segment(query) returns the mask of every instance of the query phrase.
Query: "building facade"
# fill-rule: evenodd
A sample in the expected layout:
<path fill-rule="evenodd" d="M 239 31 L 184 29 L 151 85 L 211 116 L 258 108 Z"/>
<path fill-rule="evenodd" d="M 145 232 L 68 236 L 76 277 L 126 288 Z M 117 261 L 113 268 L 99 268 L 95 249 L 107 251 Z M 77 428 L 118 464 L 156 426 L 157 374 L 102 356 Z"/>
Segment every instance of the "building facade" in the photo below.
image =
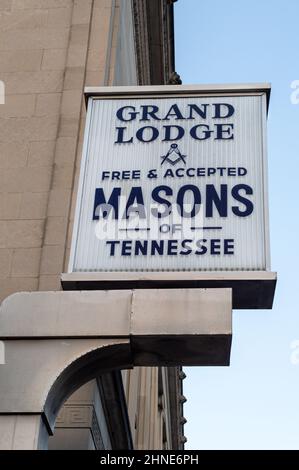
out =
<path fill-rule="evenodd" d="M 85 105 L 83 97 L 84 86 L 172 84 L 180 83 L 174 64 L 173 0 L 1 0 L 0 5 L 0 78 L 5 86 L 5 103 L 0 106 L 0 300 L 17 291 L 44 291 L 61 290 L 60 275 L 67 270 L 85 124 Z M 72 395 L 61 410 L 57 421 L 55 434 L 50 440 L 49 448 L 134 449 L 182 449 L 184 444 L 182 405 L 185 399 L 182 393 L 182 380 L 185 374 L 178 368 L 137 368 L 133 370 L 106 374 L 87 384 Z"/>

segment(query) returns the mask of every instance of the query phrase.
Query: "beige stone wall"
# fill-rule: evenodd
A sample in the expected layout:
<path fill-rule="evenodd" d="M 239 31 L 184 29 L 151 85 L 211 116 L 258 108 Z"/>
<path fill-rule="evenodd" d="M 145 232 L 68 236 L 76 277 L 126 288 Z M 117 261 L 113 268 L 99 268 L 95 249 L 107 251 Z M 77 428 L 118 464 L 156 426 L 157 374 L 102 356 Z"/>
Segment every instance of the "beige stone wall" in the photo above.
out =
<path fill-rule="evenodd" d="M 114 2 L 110 0 L 0 0 L 0 78 L 6 85 L 6 103 L 0 106 L 0 300 L 14 291 L 60 289 L 59 276 L 65 267 L 68 254 L 66 250 L 71 203 L 76 171 L 79 165 L 84 128 L 85 108 L 82 97 L 84 85 L 101 85 L 109 75 L 110 64 L 106 61 L 110 41 L 114 37 L 110 33 L 111 19 L 116 20 L 118 15 L 111 15 Z"/>

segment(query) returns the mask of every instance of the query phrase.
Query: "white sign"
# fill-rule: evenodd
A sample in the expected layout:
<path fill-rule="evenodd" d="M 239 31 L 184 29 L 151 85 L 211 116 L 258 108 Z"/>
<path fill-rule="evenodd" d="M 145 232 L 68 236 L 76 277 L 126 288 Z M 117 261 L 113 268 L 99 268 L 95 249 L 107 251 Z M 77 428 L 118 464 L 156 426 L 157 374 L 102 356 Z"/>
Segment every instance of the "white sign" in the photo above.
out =
<path fill-rule="evenodd" d="M 69 271 L 210 271 L 269 270 L 268 224 L 267 219 L 266 119 L 269 87 L 242 86 L 226 86 L 215 89 L 204 87 L 153 87 L 121 88 L 98 89 L 88 100 L 88 112 Z"/>

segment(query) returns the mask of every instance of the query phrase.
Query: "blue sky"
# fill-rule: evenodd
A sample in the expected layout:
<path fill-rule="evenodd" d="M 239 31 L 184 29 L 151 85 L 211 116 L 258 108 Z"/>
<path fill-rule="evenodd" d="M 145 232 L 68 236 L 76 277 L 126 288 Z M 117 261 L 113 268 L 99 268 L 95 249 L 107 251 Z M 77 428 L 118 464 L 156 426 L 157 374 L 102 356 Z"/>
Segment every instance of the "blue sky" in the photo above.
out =
<path fill-rule="evenodd" d="M 233 342 L 230 368 L 186 368 L 187 378 L 184 383 L 184 392 L 189 401 L 185 404 L 185 415 L 188 420 L 185 430 L 188 441 L 186 448 L 193 449 L 299 449 L 299 366 L 291 363 L 291 342 L 299 339 L 299 309 L 297 297 L 299 290 L 298 267 L 299 217 L 298 203 L 299 199 L 299 104 L 290 104 L 291 82 L 299 79 L 299 37 L 298 30 L 299 0 L 226 0 L 179 0 L 175 5 L 176 67 L 184 84 L 201 83 L 232 83 L 271 82 L 272 88 L 268 125 L 268 145 L 270 220 L 272 271 L 278 271 L 278 282 L 273 310 L 233 311 Z"/>

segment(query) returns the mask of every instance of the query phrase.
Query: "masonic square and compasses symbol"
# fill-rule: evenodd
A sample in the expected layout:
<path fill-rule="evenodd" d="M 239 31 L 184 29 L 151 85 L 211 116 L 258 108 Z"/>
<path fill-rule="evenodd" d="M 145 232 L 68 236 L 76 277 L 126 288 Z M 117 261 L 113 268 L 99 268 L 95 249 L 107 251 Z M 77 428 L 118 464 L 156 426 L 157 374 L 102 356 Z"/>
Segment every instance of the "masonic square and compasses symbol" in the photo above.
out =
<path fill-rule="evenodd" d="M 182 161 L 185 165 L 186 163 L 186 155 L 182 155 L 176 143 L 172 143 L 166 155 L 162 156 L 161 155 L 162 160 L 161 165 L 162 165 L 166 162 L 167 162 L 174 166 L 175 165 L 180 161 Z"/>

